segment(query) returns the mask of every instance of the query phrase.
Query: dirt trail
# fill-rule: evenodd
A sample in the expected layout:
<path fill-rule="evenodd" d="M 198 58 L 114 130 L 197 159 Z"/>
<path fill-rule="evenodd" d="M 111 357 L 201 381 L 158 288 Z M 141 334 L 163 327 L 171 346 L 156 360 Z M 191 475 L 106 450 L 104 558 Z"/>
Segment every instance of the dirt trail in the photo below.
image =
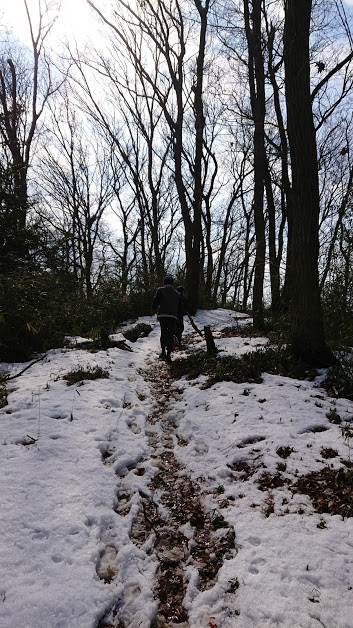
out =
<path fill-rule="evenodd" d="M 154 541 L 154 551 L 158 564 L 155 580 L 154 594 L 158 602 L 157 616 L 150 628 L 189 627 L 188 611 L 184 604 L 188 580 L 188 570 L 195 567 L 198 572 L 198 587 L 200 591 L 210 588 L 214 584 L 225 559 L 235 557 L 235 535 L 234 530 L 218 511 L 206 512 L 203 502 L 201 486 L 191 478 L 178 461 L 174 453 L 174 444 L 176 423 L 168 417 L 168 411 L 181 392 L 173 385 L 169 367 L 163 362 L 150 362 L 145 374 L 145 379 L 149 382 L 154 402 L 154 410 L 147 420 L 146 433 L 150 447 L 153 464 L 158 470 L 150 486 L 152 497 L 141 495 L 141 507 L 131 526 L 130 538 L 136 545 L 141 546 L 153 535 Z M 113 606 L 100 621 L 97 628 L 133 628 L 130 624 L 126 626 Z"/>

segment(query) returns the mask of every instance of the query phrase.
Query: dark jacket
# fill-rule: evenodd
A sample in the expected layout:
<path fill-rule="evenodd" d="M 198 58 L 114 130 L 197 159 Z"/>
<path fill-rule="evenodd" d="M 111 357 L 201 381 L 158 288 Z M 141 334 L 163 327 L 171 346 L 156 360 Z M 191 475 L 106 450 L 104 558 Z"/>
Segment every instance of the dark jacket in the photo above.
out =
<path fill-rule="evenodd" d="M 152 305 L 153 310 L 157 312 L 157 318 L 172 318 L 177 320 L 180 315 L 181 305 L 181 301 L 180 294 L 171 285 L 167 285 L 157 289 Z"/>

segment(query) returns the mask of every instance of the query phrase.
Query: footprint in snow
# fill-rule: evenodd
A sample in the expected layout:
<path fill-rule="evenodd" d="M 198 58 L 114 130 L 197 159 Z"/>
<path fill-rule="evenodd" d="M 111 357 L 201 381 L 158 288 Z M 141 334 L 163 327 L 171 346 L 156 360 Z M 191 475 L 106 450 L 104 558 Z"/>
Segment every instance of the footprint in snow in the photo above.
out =
<path fill-rule="evenodd" d="M 44 540 L 48 539 L 49 535 L 49 534 L 47 531 L 43 530 L 35 530 L 32 536 L 32 540 Z"/>
<path fill-rule="evenodd" d="M 312 425 L 299 432 L 298 434 L 313 433 L 317 433 L 326 431 L 330 428 L 329 427 L 322 425 Z"/>
<path fill-rule="evenodd" d="M 253 560 L 249 567 L 249 572 L 255 575 L 259 573 L 259 568 L 258 570 L 257 565 L 260 566 L 266 563 L 267 562 L 263 559 L 259 558 L 257 559 Z"/>
<path fill-rule="evenodd" d="M 140 416 L 144 417 L 146 416 L 146 412 L 143 410 L 138 408 L 134 408 L 132 411 L 132 413 L 135 417 L 139 417 Z"/>
<path fill-rule="evenodd" d="M 247 539 L 247 541 L 248 543 L 254 546 L 258 546 L 261 545 L 261 539 L 258 537 L 254 537 L 252 536 Z"/>
<path fill-rule="evenodd" d="M 198 442 L 200 443 L 195 444 L 194 449 L 195 450 L 197 454 L 202 455 L 207 454 L 209 450 L 209 449 L 207 444 L 203 442 Z"/>
<path fill-rule="evenodd" d="M 129 514 L 131 507 L 131 494 L 129 493 L 122 493 L 118 494 L 116 499 L 117 499 L 116 503 L 114 507 L 114 511 L 118 514 L 122 516 L 125 516 Z"/>
<path fill-rule="evenodd" d="M 253 436 L 242 440 L 237 446 L 239 448 L 243 448 L 258 442 L 260 442 L 265 440 L 265 436 Z"/>
<path fill-rule="evenodd" d="M 96 565 L 96 570 L 98 577 L 106 583 L 110 583 L 116 577 L 117 573 L 116 559 L 118 552 L 115 546 L 111 545 L 107 545 L 101 552 Z"/>
<path fill-rule="evenodd" d="M 109 461 L 110 463 L 109 458 L 113 455 L 114 451 L 112 450 L 108 444 L 103 444 L 98 447 L 99 451 L 100 450 L 102 461 L 106 465 Z"/>
<path fill-rule="evenodd" d="M 104 407 L 117 408 L 121 407 L 121 404 L 119 400 L 107 398 L 104 398 L 100 400 L 100 404 L 104 406 Z"/>
<path fill-rule="evenodd" d="M 139 476 L 143 476 L 145 474 L 146 470 L 144 467 L 136 467 L 134 470 L 135 475 Z"/>
<path fill-rule="evenodd" d="M 71 526 L 67 531 L 70 536 L 74 536 L 81 533 L 82 531 L 80 527 L 78 526 Z"/>
<path fill-rule="evenodd" d="M 117 476 L 124 478 L 128 473 L 134 469 L 135 469 L 139 462 L 143 461 L 143 456 L 141 455 L 139 456 L 138 456 L 134 459 L 130 458 L 126 458 L 121 460 L 117 462 L 114 469 Z"/>
<path fill-rule="evenodd" d="M 127 425 L 131 431 L 135 434 L 139 434 L 141 433 L 141 429 L 137 424 L 136 422 L 130 419 L 127 419 L 126 422 Z"/>

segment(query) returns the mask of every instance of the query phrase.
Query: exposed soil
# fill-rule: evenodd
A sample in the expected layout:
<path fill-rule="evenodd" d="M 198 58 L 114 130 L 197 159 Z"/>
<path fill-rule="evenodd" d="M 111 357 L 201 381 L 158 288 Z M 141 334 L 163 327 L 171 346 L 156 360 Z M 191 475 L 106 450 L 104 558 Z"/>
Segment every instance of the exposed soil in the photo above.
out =
<path fill-rule="evenodd" d="M 265 472 L 264 471 L 257 481 L 260 490 L 265 491 L 272 489 L 279 488 L 284 486 L 290 483 L 288 479 L 283 477 L 279 471 L 275 473 Z"/>
<path fill-rule="evenodd" d="M 314 509 L 320 513 L 328 513 L 336 515 L 340 515 L 345 518 L 353 516 L 353 470 L 344 468 L 336 469 L 326 467 L 321 470 L 309 473 L 301 477 L 291 489 L 297 492 L 310 496 Z"/>
<path fill-rule="evenodd" d="M 334 458 L 338 456 L 338 451 L 332 448 L 328 447 L 326 448 L 322 448 L 320 454 L 321 452 L 321 456 L 326 459 L 330 459 Z"/>
<path fill-rule="evenodd" d="M 287 446 L 282 446 L 276 449 L 276 451 L 277 455 L 284 459 L 288 458 L 293 452 L 294 451 L 293 447 Z"/>
<path fill-rule="evenodd" d="M 264 332 L 260 332 L 254 328 L 251 324 L 242 325 L 238 325 L 225 327 L 221 329 L 218 335 L 223 338 L 239 337 L 243 338 L 247 338 L 251 337 L 256 338 L 267 336 Z"/>
<path fill-rule="evenodd" d="M 180 393 L 171 387 L 171 376 L 167 365 L 158 365 L 158 371 L 153 366 L 147 374 L 157 404 L 156 411 L 150 418 L 151 425 L 158 423 L 164 435 L 158 457 L 155 463 L 160 468 L 152 483 L 152 488 L 160 494 L 160 501 L 167 509 L 168 517 L 166 522 L 155 512 L 153 526 L 157 539 L 155 548 L 159 563 L 156 591 L 159 601 L 159 609 L 157 626 L 167 626 L 171 623 L 188 625 L 187 612 L 183 605 L 187 584 L 185 569 L 187 565 L 195 565 L 199 573 L 199 590 L 205 590 L 215 583 L 217 575 L 225 559 L 234 556 L 235 544 L 235 535 L 234 530 L 217 511 L 207 512 L 203 503 L 201 486 L 197 482 L 193 481 L 177 460 L 172 449 L 173 441 L 168 443 L 166 436 L 170 437 L 176 426 L 165 417 L 170 401 Z M 184 537 L 179 528 L 186 525 L 192 529 L 192 539 Z M 156 440 L 150 437 L 150 445 L 158 451 Z"/>
<path fill-rule="evenodd" d="M 255 461 L 249 460 L 249 462 L 245 460 L 240 460 L 227 465 L 231 470 L 237 474 L 236 478 L 238 482 L 239 481 L 246 481 L 252 477 L 259 469 L 264 466 L 262 462 Z"/>

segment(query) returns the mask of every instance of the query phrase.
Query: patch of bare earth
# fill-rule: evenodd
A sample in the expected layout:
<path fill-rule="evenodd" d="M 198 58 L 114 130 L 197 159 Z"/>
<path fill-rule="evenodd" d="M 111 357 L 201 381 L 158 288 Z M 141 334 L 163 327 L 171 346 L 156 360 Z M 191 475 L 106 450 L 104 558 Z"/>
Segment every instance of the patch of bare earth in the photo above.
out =
<path fill-rule="evenodd" d="M 251 338 L 255 338 L 264 337 L 264 332 L 260 332 L 254 329 L 254 328 L 251 324 L 241 325 L 237 325 L 224 327 L 219 331 L 217 335 L 222 338 L 227 338 L 238 337 L 246 339 Z"/>
<path fill-rule="evenodd" d="M 343 468 L 337 469 L 326 467 L 319 471 L 315 471 L 307 474 L 301 477 L 292 488 L 295 492 L 308 495 L 311 498 L 314 509 L 319 513 L 329 513 L 335 515 L 340 515 L 345 518 L 353 516 L 353 470 Z"/>
<path fill-rule="evenodd" d="M 156 626 L 163 628 L 177 624 L 188 626 L 188 615 L 183 603 L 187 586 L 186 567 L 190 565 L 197 568 L 199 575 L 199 589 L 204 590 L 213 586 L 225 559 L 234 557 L 235 539 L 234 530 L 217 511 L 207 512 L 204 506 L 201 486 L 191 478 L 175 457 L 172 437 L 175 426 L 166 416 L 170 401 L 179 394 L 177 390 L 171 387 L 171 376 L 168 368 L 165 364 L 151 367 L 147 374 L 156 403 L 156 410 L 149 419 L 151 429 L 149 435 L 150 444 L 156 451 L 155 463 L 159 470 L 152 481 L 152 487 L 167 515 L 163 518 L 158 512 L 157 508 L 150 509 L 147 523 L 154 532 L 156 537 L 155 550 L 159 565 L 157 573 L 155 593 L 159 603 L 158 614 Z M 183 532 L 184 526 L 191 530 L 187 538 Z M 156 432 L 153 427 L 159 427 L 159 438 L 155 438 Z"/>

